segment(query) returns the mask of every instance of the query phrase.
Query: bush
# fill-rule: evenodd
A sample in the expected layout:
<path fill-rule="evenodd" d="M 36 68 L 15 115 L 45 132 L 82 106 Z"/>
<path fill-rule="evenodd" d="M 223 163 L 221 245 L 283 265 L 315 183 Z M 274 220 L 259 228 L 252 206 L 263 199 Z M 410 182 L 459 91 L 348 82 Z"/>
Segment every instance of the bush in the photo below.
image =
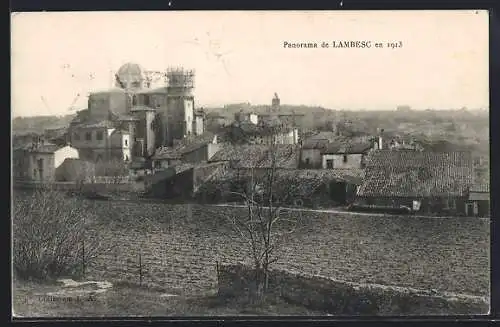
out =
<path fill-rule="evenodd" d="M 77 198 L 69 198 L 62 192 L 44 188 L 35 190 L 31 197 L 26 199 L 14 199 L 13 226 L 13 263 L 14 271 L 19 278 L 28 279 L 49 279 L 64 276 L 75 276 L 84 272 L 85 267 L 94 259 L 99 251 L 100 246 L 97 236 L 87 228 L 94 220 L 94 215 L 86 211 Z"/>

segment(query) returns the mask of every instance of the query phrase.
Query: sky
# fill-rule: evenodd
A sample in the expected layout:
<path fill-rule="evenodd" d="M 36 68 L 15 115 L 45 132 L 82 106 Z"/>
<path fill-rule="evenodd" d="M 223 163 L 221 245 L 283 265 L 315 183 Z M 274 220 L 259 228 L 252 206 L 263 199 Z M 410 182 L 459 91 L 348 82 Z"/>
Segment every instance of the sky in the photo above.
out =
<path fill-rule="evenodd" d="M 11 108 L 13 116 L 64 115 L 86 108 L 88 92 L 112 87 L 112 77 L 122 64 L 129 62 L 137 63 L 147 70 L 163 71 L 170 67 L 182 66 L 196 71 L 195 101 L 197 106 L 217 106 L 232 103 L 270 104 L 274 93 L 278 93 L 282 104 L 320 106 L 333 109 L 394 109 L 399 105 L 408 105 L 415 109 L 487 108 L 489 100 L 488 55 L 488 11 L 309 11 L 131 12 L 60 12 L 14 13 L 11 17 Z M 333 41 L 371 41 L 372 48 L 333 48 Z M 284 43 L 316 42 L 319 48 L 285 48 Z M 385 44 L 392 42 L 403 46 L 396 48 L 375 48 L 375 42 Z M 330 48 L 321 48 L 321 42 L 327 42 Z"/>

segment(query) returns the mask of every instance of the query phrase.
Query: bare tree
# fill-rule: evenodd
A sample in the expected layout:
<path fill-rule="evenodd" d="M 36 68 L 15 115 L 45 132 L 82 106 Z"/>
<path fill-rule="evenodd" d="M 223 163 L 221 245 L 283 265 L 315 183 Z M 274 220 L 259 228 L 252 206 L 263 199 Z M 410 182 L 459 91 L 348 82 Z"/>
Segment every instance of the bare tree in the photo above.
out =
<path fill-rule="evenodd" d="M 299 193 L 300 183 L 294 183 L 290 176 L 281 176 L 280 171 L 280 161 L 282 157 L 294 153 L 283 153 L 283 147 L 272 141 L 266 148 L 261 158 L 252 164 L 250 168 L 240 170 L 237 174 L 237 186 L 225 191 L 243 201 L 246 211 L 244 215 L 233 215 L 228 218 L 232 228 L 247 245 L 255 273 L 255 289 L 251 289 L 251 295 L 261 299 L 269 288 L 269 277 L 270 267 L 280 259 L 277 250 L 285 244 L 287 240 L 299 227 L 301 218 L 300 210 L 296 218 L 291 218 L 291 212 L 284 213 L 282 205 L 293 201 Z M 293 147 L 285 146 L 285 151 L 293 151 Z"/>
<path fill-rule="evenodd" d="M 43 279 L 76 274 L 85 270 L 85 266 L 91 263 L 101 251 L 102 249 L 96 229 L 91 227 L 96 220 L 91 212 L 87 211 L 77 199 L 68 197 L 64 193 L 47 187 L 35 190 L 31 196 L 14 196 L 13 225 L 13 264 L 14 270 L 19 277 Z"/>

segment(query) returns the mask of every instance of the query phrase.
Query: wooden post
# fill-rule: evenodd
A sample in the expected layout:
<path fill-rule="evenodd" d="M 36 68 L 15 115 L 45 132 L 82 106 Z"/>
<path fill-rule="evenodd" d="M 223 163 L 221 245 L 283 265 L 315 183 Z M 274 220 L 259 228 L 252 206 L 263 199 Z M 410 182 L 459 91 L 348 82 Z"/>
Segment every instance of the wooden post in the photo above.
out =
<path fill-rule="evenodd" d="M 85 264 L 85 240 L 83 237 L 82 242 L 82 274 L 85 279 L 86 262 Z"/>
<path fill-rule="evenodd" d="M 140 286 L 142 286 L 142 277 L 143 279 L 142 274 L 142 248 L 139 253 L 139 268 Z"/>

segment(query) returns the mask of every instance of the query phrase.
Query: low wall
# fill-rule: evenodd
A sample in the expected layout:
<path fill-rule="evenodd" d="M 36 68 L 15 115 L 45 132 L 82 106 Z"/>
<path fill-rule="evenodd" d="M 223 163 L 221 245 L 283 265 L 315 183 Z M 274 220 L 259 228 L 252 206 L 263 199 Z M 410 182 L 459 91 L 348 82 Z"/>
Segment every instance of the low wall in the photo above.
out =
<path fill-rule="evenodd" d="M 396 287 L 373 284 L 361 284 L 334 280 L 325 276 L 311 275 L 291 271 L 279 270 L 271 270 L 269 276 L 269 289 L 270 293 L 280 297 L 291 303 L 302 305 L 311 309 L 318 310 L 337 315 L 472 315 L 487 314 L 489 310 L 489 304 L 488 299 L 477 296 L 426 291 L 402 287 Z M 219 296 L 234 296 L 247 293 L 252 286 L 252 278 L 255 274 L 254 270 L 242 264 L 218 266 L 218 280 Z"/>
<path fill-rule="evenodd" d="M 52 182 L 48 183 L 32 182 L 25 181 L 19 182 L 15 181 L 14 184 L 14 189 L 27 189 L 27 190 L 39 188 L 50 188 L 55 190 L 68 191 L 98 192 L 144 192 L 144 187 L 143 183 L 103 183 L 103 182 L 79 184 L 75 182 Z"/>

